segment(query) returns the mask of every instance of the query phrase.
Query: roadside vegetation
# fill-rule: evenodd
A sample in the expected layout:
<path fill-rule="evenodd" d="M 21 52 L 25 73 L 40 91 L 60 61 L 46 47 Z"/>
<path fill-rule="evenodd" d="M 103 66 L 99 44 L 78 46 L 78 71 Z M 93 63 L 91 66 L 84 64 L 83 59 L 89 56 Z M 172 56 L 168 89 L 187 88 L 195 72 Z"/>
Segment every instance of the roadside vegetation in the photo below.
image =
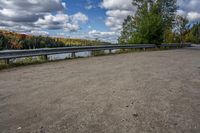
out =
<path fill-rule="evenodd" d="M 11 61 L 13 63 L 7 64 L 6 64 L 4 60 L 0 60 L 0 70 L 14 67 L 22 66 L 34 64 L 40 64 L 48 61 L 46 60 L 41 56 L 36 57 L 32 58 L 34 57 L 27 57 L 22 60 L 18 61 L 13 61 L 15 60 Z"/>
<path fill-rule="evenodd" d="M 189 24 L 189 21 L 184 17 L 177 15 L 177 10 L 178 8 L 176 4 L 178 0 L 156 0 L 158 1 L 152 0 L 133 0 L 133 6 L 137 6 L 137 10 L 136 14 L 131 15 L 126 18 L 123 24 L 123 29 L 121 33 L 121 35 L 118 40 L 120 44 L 156 44 L 158 45 L 162 43 L 183 43 L 188 42 L 193 43 L 200 44 L 200 23 L 193 24 Z"/>

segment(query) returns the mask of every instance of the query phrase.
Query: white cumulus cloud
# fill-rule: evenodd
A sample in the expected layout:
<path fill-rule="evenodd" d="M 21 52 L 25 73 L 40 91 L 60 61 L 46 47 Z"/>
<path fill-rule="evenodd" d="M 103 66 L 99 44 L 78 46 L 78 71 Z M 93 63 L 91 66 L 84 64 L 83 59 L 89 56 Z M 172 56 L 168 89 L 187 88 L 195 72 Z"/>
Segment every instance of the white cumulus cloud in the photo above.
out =
<path fill-rule="evenodd" d="M 1 28 L 5 28 L 17 31 L 28 31 L 26 32 L 33 30 L 39 30 L 44 29 L 42 30 L 51 29 L 49 30 L 57 29 L 61 29 L 70 31 L 74 31 L 79 29 L 81 23 L 85 23 L 88 19 L 88 17 L 84 14 L 80 12 L 76 13 L 77 14 L 70 15 L 66 14 L 66 3 L 61 0 L 0 0 L 0 26 Z"/>
<path fill-rule="evenodd" d="M 88 17 L 82 13 L 78 12 L 80 13 L 73 14 L 75 15 L 68 16 L 67 14 L 59 13 L 55 15 L 49 14 L 43 17 L 44 18 L 39 18 L 38 21 L 34 22 L 35 26 L 40 27 L 44 29 L 60 29 L 74 31 L 78 30 L 80 28 L 79 25 L 81 23 L 83 23 L 87 21 L 88 19 Z"/>
<path fill-rule="evenodd" d="M 183 16 L 189 19 L 191 23 L 192 22 L 195 22 L 200 21 L 200 10 L 199 6 L 200 4 L 200 0 L 178 0 L 177 3 L 179 7 L 178 14 Z"/>
<path fill-rule="evenodd" d="M 102 4 L 101 2 L 101 7 L 102 7 L 106 9 L 117 9 L 126 10 L 130 10 L 132 7 L 132 3 L 131 5 L 132 1 L 133 0 L 103 0 Z"/>
<path fill-rule="evenodd" d="M 132 0 L 125 0 L 127 1 L 121 0 L 103 0 L 102 4 L 101 2 L 101 7 L 107 10 L 106 13 L 107 17 L 105 21 L 105 25 L 107 26 L 113 31 L 119 32 L 122 28 L 122 25 L 125 18 L 129 15 L 134 15 L 136 11 L 136 9 L 132 4 Z"/>
<path fill-rule="evenodd" d="M 88 32 L 88 38 L 94 39 L 97 38 L 102 41 L 109 42 L 113 42 L 111 43 L 116 42 L 117 39 L 119 35 L 119 33 L 112 31 L 108 32 L 110 31 L 103 32 L 103 31 L 92 30 Z"/>

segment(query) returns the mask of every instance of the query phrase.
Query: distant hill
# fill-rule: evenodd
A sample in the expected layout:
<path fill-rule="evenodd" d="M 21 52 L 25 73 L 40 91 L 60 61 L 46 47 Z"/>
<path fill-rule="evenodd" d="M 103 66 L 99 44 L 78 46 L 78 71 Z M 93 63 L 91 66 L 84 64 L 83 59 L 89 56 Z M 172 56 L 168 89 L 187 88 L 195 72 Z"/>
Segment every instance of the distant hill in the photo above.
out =
<path fill-rule="evenodd" d="M 98 40 L 90 40 L 82 39 L 64 38 L 58 38 L 46 36 L 34 36 L 25 34 L 21 34 L 4 30 L 0 30 L 0 50 L 7 49 L 28 49 L 43 48 L 47 48 L 71 46 L 88 46 L 97 45 L 110 44 L 107 42 L 102 42 Z"/>

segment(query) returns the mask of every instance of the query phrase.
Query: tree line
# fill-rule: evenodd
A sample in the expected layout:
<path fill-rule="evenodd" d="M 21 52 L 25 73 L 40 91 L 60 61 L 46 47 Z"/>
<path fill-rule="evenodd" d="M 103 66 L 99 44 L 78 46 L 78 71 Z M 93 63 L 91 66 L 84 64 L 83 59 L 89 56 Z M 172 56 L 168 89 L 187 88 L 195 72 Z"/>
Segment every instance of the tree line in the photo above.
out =
<path fill-rule="evenodd" d="M 162 43 L 183 43 L 187 42 L 196 43 L 200 43 L 200 23 L 193 24 L 189 24 L 189 21 L 185 17 L 178 15 L 177 14 L 177 0 L 133 0 L 132 4 L 137 8 L 137 12 L 133 15 L 129 15 L 124 21 L 123 26 L 123 30 L 121 31 L 121 35 L 118 40 L 119 43 L 124 44 L 155 44 L 159 45 Z"/>
<path fill-rule="evenodd" d="M 33 36 L 24 34 L 20 34 L 13 32 L 6 31 L 4 30 L 0 30 L 0 50 L 11 49 L 27 49 L 46 48 L 51 48 L 69 46 L 86 46 L 106 44 L 106 42 L 102 42 L 98 40 L 89 40 L 81 39 L 63 38 L 55 38 L 47 36 Z"/>

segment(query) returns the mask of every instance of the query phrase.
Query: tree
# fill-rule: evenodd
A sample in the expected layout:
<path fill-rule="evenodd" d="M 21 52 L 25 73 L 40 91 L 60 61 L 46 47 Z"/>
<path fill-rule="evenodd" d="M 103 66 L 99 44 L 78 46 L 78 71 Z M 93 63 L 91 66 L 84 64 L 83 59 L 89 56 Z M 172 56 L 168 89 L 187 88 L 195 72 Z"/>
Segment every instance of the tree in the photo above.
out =
<path fill-rule="evenodd" d="M 178 34 L 175 32 L 174 33 L 172 29 L 168 29 L 170 30 L 165 31 L 165 38 L 164 42 L 167 43 L 179 43 L 180 42 L 180 38 Z"/>
<path fill-rule="evenodd" d="M 177 4 L 177 0 L 157 0 L 159 11 L 160 12 L 164 22 L 164 25 L 166 29 L 171 28 L 172 28 L 173 25 L 175 21 L 177 8 L 176 2 Z"/>
<path fill-rule="evenodd" d="M 164 40 L 165 33 L 168 29 L 172 29 L 172 27 L 174 23 L 175 14 L 176 10 L 176 0 L 133 0 L 133 5 L 137 7 L 137 11 L 134 17 L 132 15 L 132 19 L 127 18 L 124 22 L 122 33 L 120 39 L 119 37 L 119 42 L 124 43 L 122 42 L 135 43 L 148 43 L 161 44 Z"/>
<path fill-rule="evenodd" d="M 7 48 L 6 47 L 7 42 L 8 44 L 8 39 L 2 34 L 0 34 L 0 50 Z"/>
<path fill-rule="evenodd" d="M 121 35 L 118 40 L 118 42 L 122 44 L 129 43 L 129 42 L 132 37 L 132 33 L 135 29 L 134 25 L 134 21 L 132 16 L 128 16 L 124 21 L 123 26 L 123 30 L 121 31 Z"/>
<path fill-rule="evenodd" d="M 187 18 L 177 15 L 176 17 L 175 30 L 176 32 L 179 36 L 180 41 L 182 44 L 185 40 L 185 36 L 189 30 L 189 27 L 188 22 L 189 22 Z"/>
<path fill-rule="evenodd" d="M 176 6 L 177 0 L 133 0 L 133 5 L 137 7 L 139 9 L 146 5 L 147 2 L 150 9 L 155 3 L 158 7 L 158 13 L 162 16 L 165 27 L 165 28 L 169 28 L 173 26 L 173 21 L 174 23 L 175 19 L 176 14 L 175 14 L 177 10 L 177 4 Z"/>
<path fill-rule="evenodd" d="M 4 30 L 0 30 L 0 50 L 5 49 L 27 49 L 44 48 L 48 47 L 50 48 L 57 47 L 61 47 L 75 45 L 79 46 L 90 45 L 95 45 L 110 44 L 107 42 L 103 42 L 99 40 L 89 40 L 81 39 L 63 38 L 57 38 L 45 36 L 34 36 L 30 35 L 22 34 L 17 33 Z"/>
<path fill-rule="evenodd" d="M 163 21 L 161 16 L 158 12 L 158 5 L 156 4 L 152 5 L 152 6 L 150 9 L 148 3 L 146 3 L 140 10 L 137 17 L 136 18 L 136 32 L 133 33 L 133 35 L 132 39 L 131 39 L 133 43 L 139 43 L 146 44 L 144 43 L 156 44 L 160 44 L 163 40 Z"/>
<path fill-rule="evenodd" d="M 190 35 L 188 35 L 191 42 L 194 43 L 199 44 L 200 42 L 200 23 L 196 23 L 198 24 L 194 24 L 192 28 L 190 29 L 189 34 Z"/>

